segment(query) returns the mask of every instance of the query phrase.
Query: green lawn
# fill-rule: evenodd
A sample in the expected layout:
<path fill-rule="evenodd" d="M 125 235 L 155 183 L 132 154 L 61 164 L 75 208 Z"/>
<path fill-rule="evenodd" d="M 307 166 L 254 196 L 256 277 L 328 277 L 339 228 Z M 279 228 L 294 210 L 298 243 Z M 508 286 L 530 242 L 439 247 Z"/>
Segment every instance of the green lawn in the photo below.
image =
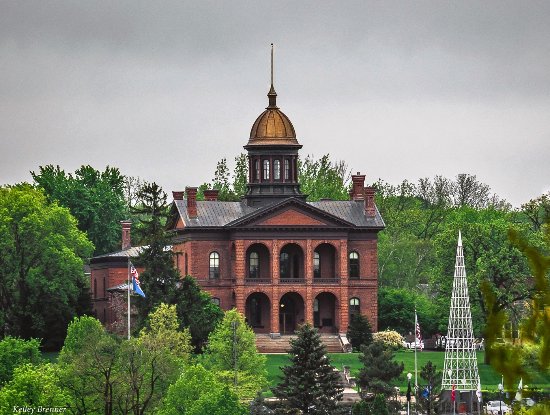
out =
<path fill-rule="evenodd" d="M 484 359 L 484 352 L 478 352 L 478 365 L 482 389 L 496 391 L 498 385 L 501 381 L 500 375 L 494 371 L 492 367 L 483 363 Z M 267 354 L 267 361 L 268 379 L 271 386 L 277 385 L 279 379 L 280 371 L 279 367 L 286 365 L 289 363 L 287 355 L 279 355 Z M 350 353 L 346 354 L 331 354 L 329 355 L 334 366 L 341 370 L 343 365 L 350 366 L 352 373 L 357 374 L 362 365 L 359 360 L 359 353 Z M 395 360 L 404 363 L 405 367 L 402 375 L 396 382 L 396 386 L 400 386 L 403 392 L 406 388 L 406 375 L 409 371 L 414 374 L 414 352 L 410 351 L 400 351 L 396 353 Z M 436 365 L 437 369 L 443 370 L 444 352 L 429 351 L 417 352 L 417 360 L 418 370 L 430 360 Z M 544 376 L 540 374 L 534 374 L 532 380 L 527 384 L 531 387 L 544 388 L 550 388 L 550 375 Z"/>

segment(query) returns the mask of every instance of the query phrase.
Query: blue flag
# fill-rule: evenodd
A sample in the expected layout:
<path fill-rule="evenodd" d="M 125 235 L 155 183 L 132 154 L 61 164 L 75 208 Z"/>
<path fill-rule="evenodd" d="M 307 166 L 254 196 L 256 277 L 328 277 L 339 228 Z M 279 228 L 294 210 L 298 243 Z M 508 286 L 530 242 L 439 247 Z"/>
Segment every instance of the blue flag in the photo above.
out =
<path fill-rule="evenodd" d="M 427 399 L 429 397 L 431 390 L 432 389 L 428 386 L 423 390 L 422 395 L 423 397 Z"/>
<path fill-rule="evenodd" d="M 134 292 L 141 296 L 145 298 L 146 297 L 140 286 L 139 275 L 139 274 L 135 267 L 131 263 L 130 268 L 130 273 L 132 277 L 132 281 L 133 287 Z"/>

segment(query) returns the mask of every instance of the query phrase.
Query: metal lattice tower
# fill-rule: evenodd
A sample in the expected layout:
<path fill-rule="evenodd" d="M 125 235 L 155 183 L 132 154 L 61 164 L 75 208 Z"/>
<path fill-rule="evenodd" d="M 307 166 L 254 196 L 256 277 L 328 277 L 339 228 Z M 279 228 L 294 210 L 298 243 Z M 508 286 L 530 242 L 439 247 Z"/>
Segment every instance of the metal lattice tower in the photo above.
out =
<path fill-rule="evenodd" d="M 461 235 L 459 230 L 453 286 L 450 310 L 448 328 L 442 384 L 442 390 L 451 390 L 454 384 L 457 390 L 466 391 L 476 391 L 480 383 L 477 362 L 475 342 L 473 334 L 470 305 L 465 268 Z"/>

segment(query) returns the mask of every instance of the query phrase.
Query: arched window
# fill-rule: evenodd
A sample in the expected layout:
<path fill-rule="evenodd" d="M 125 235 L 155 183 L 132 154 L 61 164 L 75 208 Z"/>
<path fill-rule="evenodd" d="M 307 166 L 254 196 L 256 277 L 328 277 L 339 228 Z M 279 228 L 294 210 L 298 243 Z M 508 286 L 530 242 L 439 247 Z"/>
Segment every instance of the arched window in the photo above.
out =
<path fill-rule="evenodd" d="M 320 256 L 318 252 L 314 250 L 313 265 L 314 278 L 320 278 L 321 274 L 320 265 Z"/>
<path fill-rule="evenodd" d="M 289 159 L 285 159 L 284 162 L 284 178 L 285 180 L 289 180 L 290 178 L 290 163 Z"/>
<path fill-rule="evenodd" d="M 249 258 L 249 278 L 259 278 L 259 256 L 257 252 L 254 251 L 250 253 Z"/>
<path fill-rule="evenodd" d="M 349 275 L 350 279 L 359 279 L 360 273 L 359 260 L 359 256 L 357 252 L 354 251 L 349 254 Z"/>
<path fill-rule="evenodd" d="M 220 306 L 221 303 L 219 298 L 215 297 L 212 297 L 211 299 L 212 303 L 213 303 L 218 306 Z"/>
<path fill-rule="evenodd" d="M 264 160 L 263 163 L 263 179 L 265 180 L 269 180 L 270 176 L 270 164 L 269 160 Z"/>
<path fill-rule="evenodd" d="M 360 313 L 360 302 L 359 298 L 354 297 L 349 300 L 349 307 L 350 321 L 353 316 L 361 314 Z"/>
<path fill-rule="evenodd" d="M 255 161 L 255 180 L 258 181 L 260 180 L 260 161 L 261 160 L 257 159 Z"/>
<path fill-rule="evenodd" d="M 274 180 L 280 180 L 281 178 L 281 167 L 280 160 L 276 159 L 273 163 L 273 176 Z"/>
<path fill-rule="evenodd" d="M 212 252 L 211 254 L 210 252 L 209 263 L 209 278 L 212 279 L 218 279 L 220 275 L 219 268 L 220 270 L 219 263 L 219 254 L 216 252 Z"/>
<path fill-rule="evenodd" d="M 280 254 L 280 278 L 283 279 L 290 278 L 290 257 L 288 253 L 284 252 Z"/>

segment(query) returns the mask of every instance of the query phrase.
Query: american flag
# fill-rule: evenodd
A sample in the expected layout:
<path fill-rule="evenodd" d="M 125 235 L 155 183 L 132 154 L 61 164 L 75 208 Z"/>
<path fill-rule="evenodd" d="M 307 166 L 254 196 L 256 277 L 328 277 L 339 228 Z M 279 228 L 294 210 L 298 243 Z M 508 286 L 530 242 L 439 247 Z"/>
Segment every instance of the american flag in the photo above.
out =
<path fill-rule="evenodd" d="M 141 297 L 145 297 L 145 295 L 141 288 L 139 278 L 139 274 L 137 270 L 132 263 L 131 265 L 130 263 L 130 274 L 132 278 L 133 289 L 136 294 L 143 296 Z"/>
<path fill-rule="evenodd" d="M 417 344 L 418 345 L 422 351 L 423 347 L 421 333 L 420 327 L 418 322 L 418 318 L 416 312 L 415 310 L 415 348 Z"/>

